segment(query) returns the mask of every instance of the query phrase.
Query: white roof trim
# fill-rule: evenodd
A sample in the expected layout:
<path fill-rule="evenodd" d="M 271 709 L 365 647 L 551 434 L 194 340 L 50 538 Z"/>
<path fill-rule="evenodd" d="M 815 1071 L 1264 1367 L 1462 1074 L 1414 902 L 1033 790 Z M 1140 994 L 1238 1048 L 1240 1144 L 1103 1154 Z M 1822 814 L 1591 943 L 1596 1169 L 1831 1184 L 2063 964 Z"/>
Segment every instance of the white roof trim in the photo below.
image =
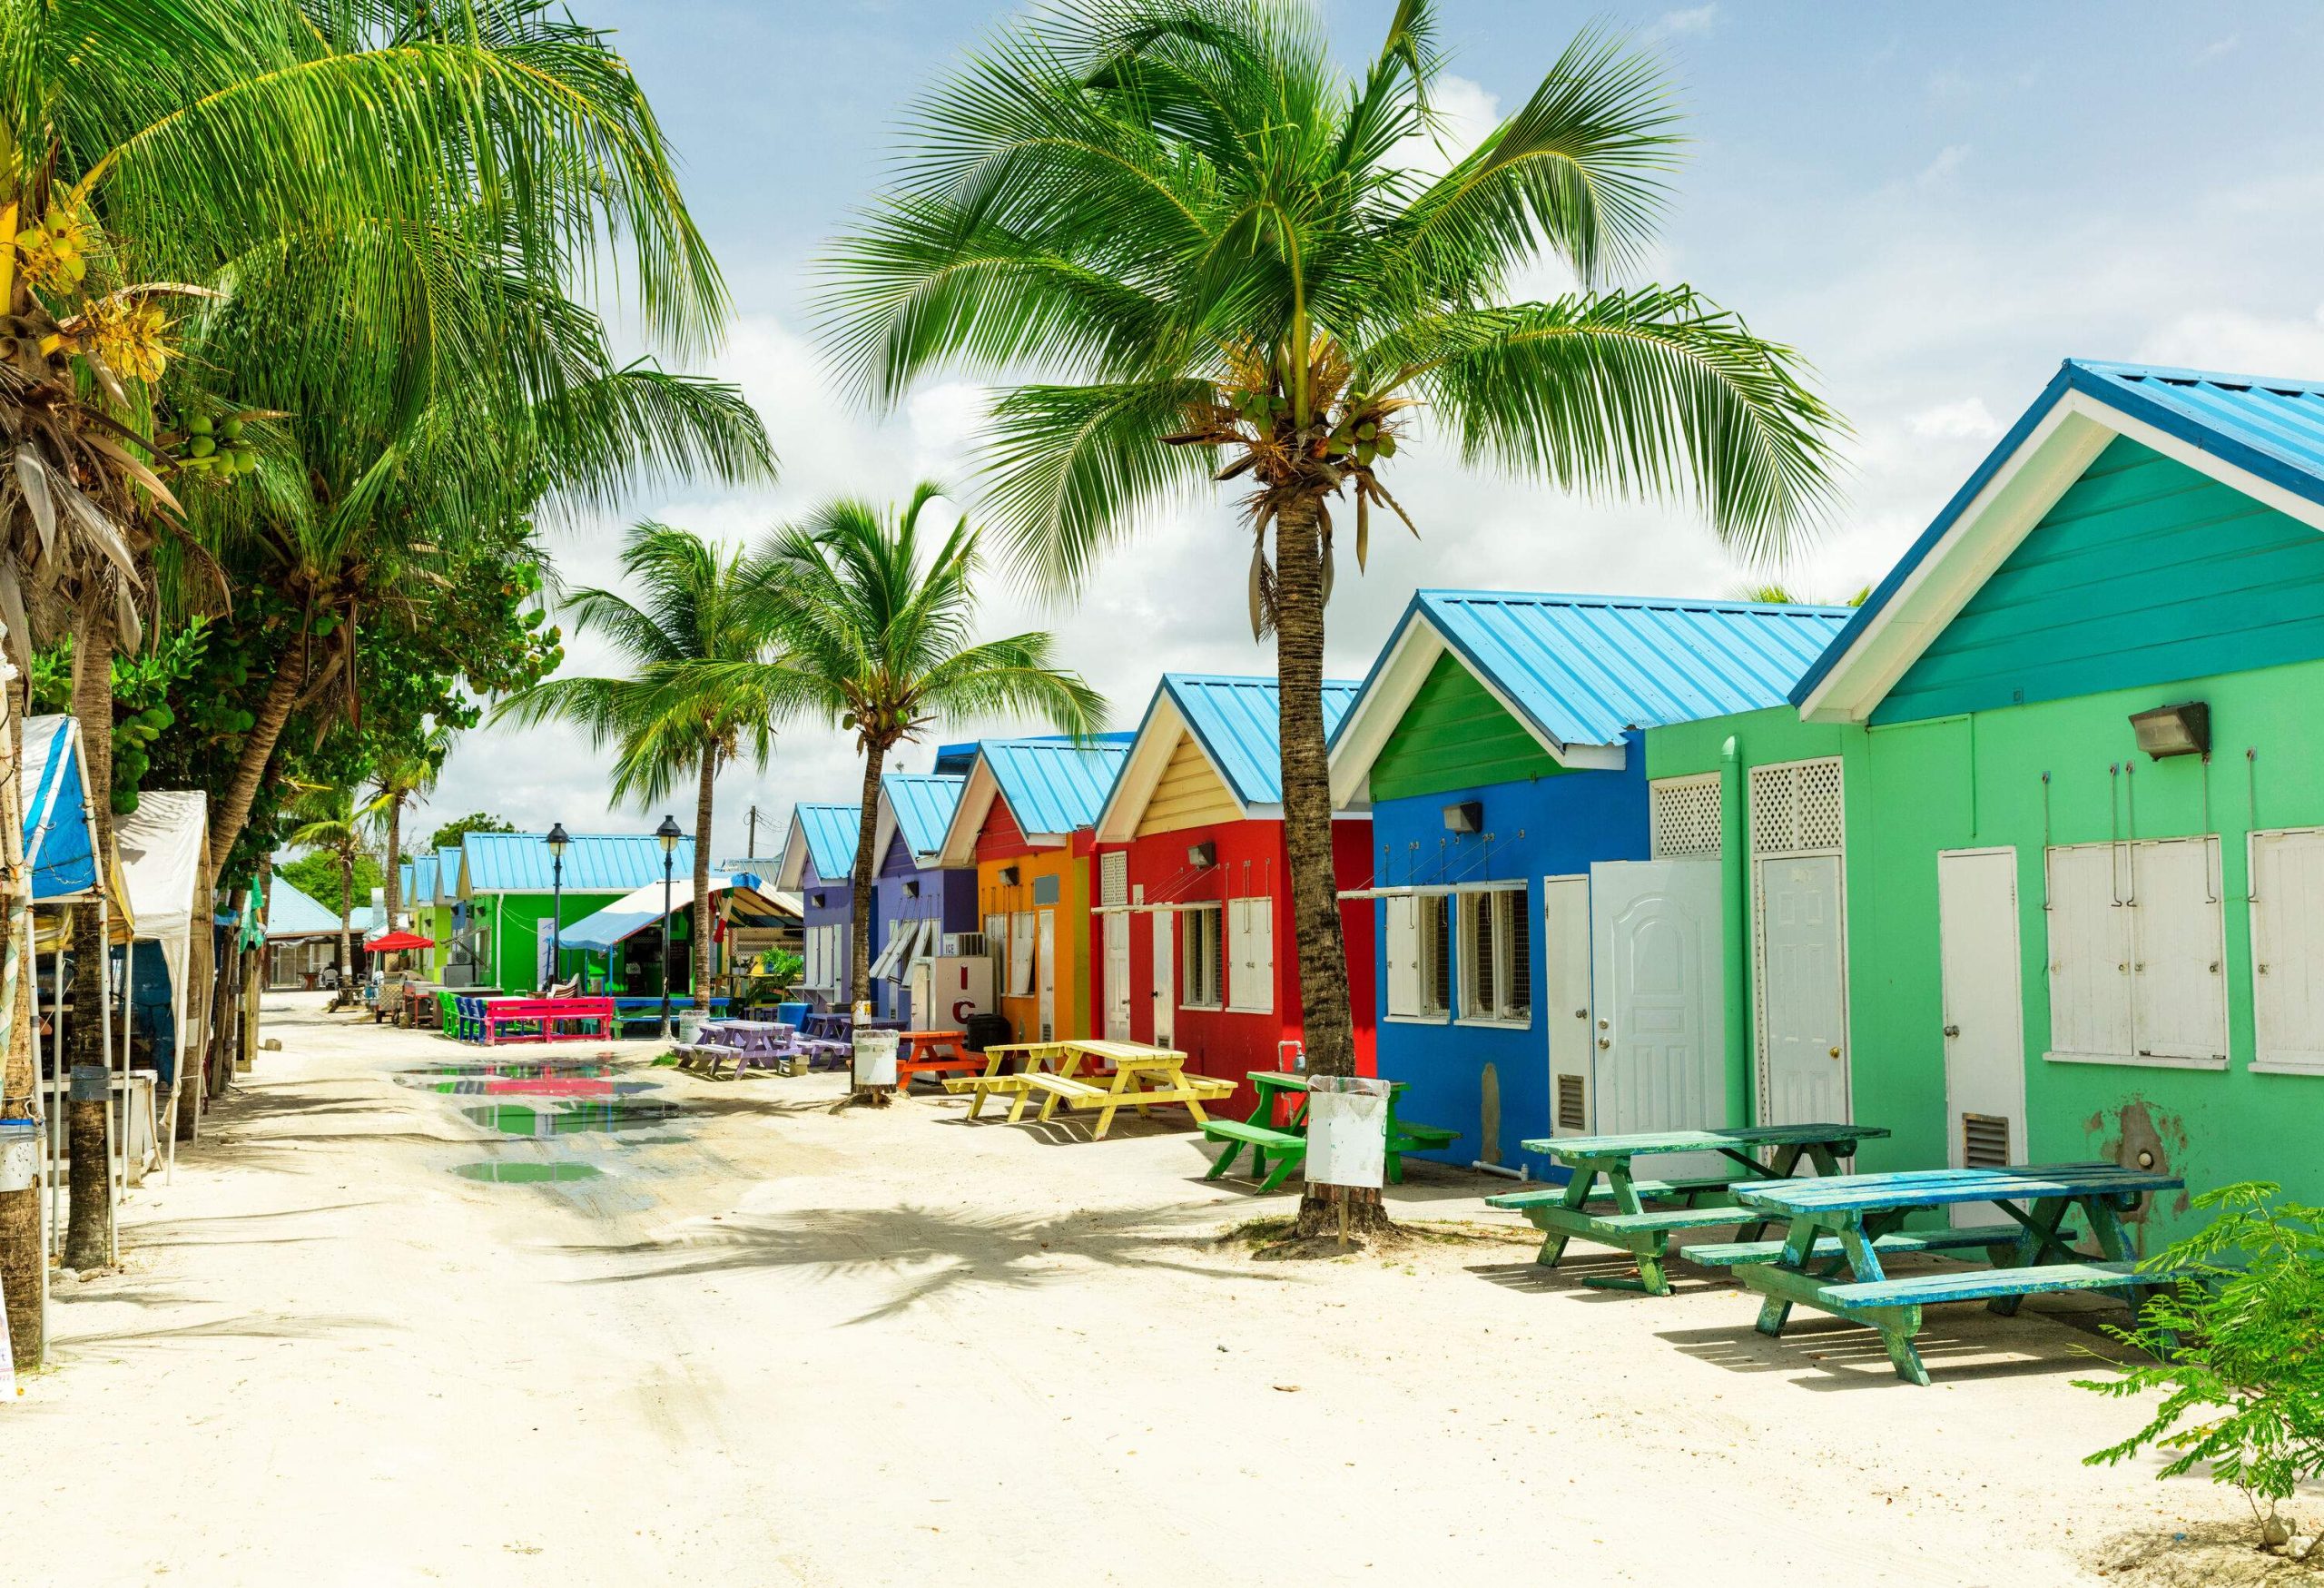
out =
<path fill-rule="evenodd" d="M 2010 456 L 1802 703 L 1802 718 L 1817 722 L 1865 723 L 1902 677 L 2116 436 L 2125 437 L 2319 530 L 2324 530 L 2324 507 L 2274 485 L 2077 389 L 2065 393 Z"/>
<path fill-rule="evenodd" d="M 1181 735 L 1192 742 L 1237 813 L 1236 820 L 1251 818 L 1256 810 L 1246 804 L 1168 691 L 1167 685 L 1159 687 L 1095 827 L 1097 843 L 1127 843 L 1134 839 L 1163 773 L 1167 770 Z"/>
<path fill-rule="evenodd" d="M 802 822 L 795 809 L 786 833 L 775 883 L 778 889 L 798 893 L 803 885 L 803 873 L 808 859 L 808 852 Z"/>

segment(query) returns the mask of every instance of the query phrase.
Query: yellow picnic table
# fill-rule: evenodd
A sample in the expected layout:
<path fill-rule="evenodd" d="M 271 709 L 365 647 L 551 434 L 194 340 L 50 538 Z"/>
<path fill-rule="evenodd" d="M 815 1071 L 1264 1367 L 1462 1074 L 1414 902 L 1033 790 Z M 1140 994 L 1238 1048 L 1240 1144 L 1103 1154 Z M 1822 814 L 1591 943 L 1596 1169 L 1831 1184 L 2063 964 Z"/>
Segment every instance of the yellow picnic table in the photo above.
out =
<path fill-rule="evenodd" d="M 1183 1103 L 1196 1124 L 1207 1121 L 1202 1105 L 1231 1095 L 1236 1084 L 1229 1079 L 1185 1074 L 1185 1052 L 1103 1039 L 1065 1039 L 1047 1041 L 992 1045 L 984 1050 L 988 1060 L 983 1074 L 943 1080 L 948 1092 L 972 1094 L 969 1118 L 978 1118 L 986 1100 L 1004 1095 L 1013 1097 L 1009 1120 L 1019 1121 L 1034 1093 L 1043 1094 L 1039 1120 L 1049 1121 L 1060 1101 L 1072 1110 L 1098 1111 L 1092 1139 L 1104 1138 L 1118 1110 L 1128 1106 L 1144 1114 L 1150 1106 Z M 1002 1073 L 1002 1066 L 1013 1056 L 1023 1056 L 1025 1067 L 1014 1073 Z M 1082 1077 L 1084 1064 L 1109 1068 L 1110 1075 Z"/>

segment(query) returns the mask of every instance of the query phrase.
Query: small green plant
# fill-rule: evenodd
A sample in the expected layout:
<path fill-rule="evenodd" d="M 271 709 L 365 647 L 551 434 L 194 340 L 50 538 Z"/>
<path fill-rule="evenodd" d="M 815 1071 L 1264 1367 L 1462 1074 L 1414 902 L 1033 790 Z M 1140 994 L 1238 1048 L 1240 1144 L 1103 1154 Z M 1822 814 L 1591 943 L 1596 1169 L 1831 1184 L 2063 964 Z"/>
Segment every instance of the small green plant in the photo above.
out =
<path fill-rule="evenodd" d="M 2251 1505 L 2267 1544 L 2283 1544 L 2294 1529 L 2278 1509 L 2305 1483 L 2324 1475 L 2324 1208 L 2280 1200 L 2279 1185 L 2253 1181 L 2221 1188 L 2195 1198 L 2195 1208 L 2221 1211 L 2208 1226 L 2149 1259 L 2147 1267 L 2177 1275 L 2172 1289 L 2152 1301 L 2133 1327 L 2111 1330 L 2116 1337 L 2157 1357 L 2152 1365 L 2125 1366 L 2115 1379 L 2075 1381 L 2083 1387 L 2121 1399 L 2160 1389 L 2164 1397 L 2151 1421 L 2126 1439 L 2084 1458 L 2088 1465 L 2117 1464 L 2146 1448 L 2176 1453 L 2157 1475 L 2171 1479 L 2206 1465 L 2214 1481 L 2237 1486 Z"/>

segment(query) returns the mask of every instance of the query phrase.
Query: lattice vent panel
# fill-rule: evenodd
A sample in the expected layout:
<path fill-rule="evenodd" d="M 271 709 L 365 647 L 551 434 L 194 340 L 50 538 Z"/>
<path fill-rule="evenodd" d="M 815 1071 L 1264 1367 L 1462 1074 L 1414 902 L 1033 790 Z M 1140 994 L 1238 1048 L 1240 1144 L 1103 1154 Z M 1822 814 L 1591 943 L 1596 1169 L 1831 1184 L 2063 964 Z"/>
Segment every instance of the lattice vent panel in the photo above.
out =
<path fill-rule="evenodd" d="M 1661 781 L 1650 784 L 1650 816 L 1651 854 L 1656 858 L 1684 856 L 1717 856 L 1721 851 L 1722 796 L 1717 774 Z"/>

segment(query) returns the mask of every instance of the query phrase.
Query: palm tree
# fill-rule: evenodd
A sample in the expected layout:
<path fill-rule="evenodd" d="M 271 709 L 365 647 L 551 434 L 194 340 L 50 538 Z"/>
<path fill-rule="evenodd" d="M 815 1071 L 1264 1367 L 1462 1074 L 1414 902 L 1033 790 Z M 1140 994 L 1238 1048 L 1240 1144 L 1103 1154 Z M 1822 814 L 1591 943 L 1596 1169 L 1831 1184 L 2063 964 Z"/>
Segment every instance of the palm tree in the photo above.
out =
<path fill-rule="evenodd" d="M 885 760 L 900 744 L 918 737 L 939 717 L 1037 716 L 1078 737 L 1101 725 L 1105 701 L 1078 676 L 1053 665 L 1054 637 L 1035 631 L 978 643 L 970 638 L 981 560 L 978 536 L 963 515 L 923 564 L 921 517 L 943 489 L 923 481 L 900 512 L 851 498 L 830 501 L 801 523 L 779 529 L 764 554 L 753 610 L 773 653 L 770 660 L 697 670 L 713 676 L 748 679 L 778 720 L 813 720 L 854 732 L 863 764 L 859 837 L 852 878 L 852 984 L 860 1001 L 869 994 L 876 813 Z M 885 1104 L 887 1093 L 865 1090 L 856 1100 Z"/>
<path fill-rule="evenodd" d="M 362 850 L 366 810 L 358 807 L 354 791 L 344 786 L 302 789 L 294 807 L 300 823 L 287 840 L 294 847 L 329 852 L 338 860 L 340 873 L 339 953 L 340 986 L 336 1002 L 347 1002 L 355 987 L 352 929 L 355 863 Z"/>
<path fill-rule="evenodd" d="M 597 631 L 635 666 L 631 677 L 576 676 L 549 679 L 503 702 L 493 716 L 531 725 L 559 718 L 584 725 L 598 748 L 616 747 L 612 789 L 616 802 L 651 805 L 670 793 L 683 769 L 694 770 L 697 798 L 693 875 L 697 928 L 693 936 L 694 1000 L 705 1008 L 710 995 L 709 882 L 715 778 L 722 767 L 743 756 L 763 767 L 773 745 L 767 703 L 750 675 L 706 669 L 757 661 L 763 643 L 751 604 L 759 581 L 750 558 L 739 549 L 719 547 L 684 529 L 647 520 L 630 528 L 621 556 L 624 576 L 638 588 L 637 599 L 596 587 L 571 591 L 561 603 L 577 635 Z"/>
<path fill-rule="evenodd" d="M 1840 422 L 1804 384 L 1797 360 L 1688 286 L 1598 287 L 1644 255 L 1676 151 L 1672 110 L 1658 71 L 1616 41 L 1587 35 L 1565 51 L 1524 105 L 1439 176 L 1413 169 L 1411 151 L 1429 142 L 1439 64 L 1431 0 L 1401 0 L 1378 57 L 1354 79 L 1334 67 L 1315 5 L 1208 0 L 1059 0 L 1006 32 L 919 106 L 892 187 L 828 262 L 827 328 L 839 362 L 866 399 L 892 405 L 926 372 L 958 367 L 996 379 L 1046 367 L 1056 381 L 1004 388 L 988 429 L 987 499 L 1021 570 L 1057 588 L 1075 586 L 1164 498 L 1242 478 L 1255 636 L 1272 628 L 1278 654 L 1284 804 L 1308 1064 L 1325 1074 L 1354 1070 L 1346 971 L 1334 891 L 1321 673 L 1336 507 L 1352 520 L 1359 569 L 1377 510 L 1412 523 L 1385 478 L 1401 446 L 1429 434 L 1453 440 L 1462 455 L 1584 492 L 1699 499 L 1723 542 L 1750 556 L 1779 555 L 1821 505 Z M 1516 271 L 1545 254 L 1567 265 L 1583 285 L 1547 301 L 1512 301 Z M 1335 1223 L 1332 1205 L 1311 1191 L 1301 1210 L 1303 1232 Z M 1386 1223 L 1374 1195 L 1355 1211 L 1365 1226 Z"/>
<path fill-rule="evenodd" d="M 385 838 L 384 881 L 387 925 L 394 931 L 400 906 L 400 823 L 404 803 L 415 797 L 422 798 L 434 790 L 451 745 L 451 734 L 445 725 L 432 723 L 419 741 L 395 746 L 382 755 L 369 784 L 372 796 L 364 808 L 379 821 Z"/>

